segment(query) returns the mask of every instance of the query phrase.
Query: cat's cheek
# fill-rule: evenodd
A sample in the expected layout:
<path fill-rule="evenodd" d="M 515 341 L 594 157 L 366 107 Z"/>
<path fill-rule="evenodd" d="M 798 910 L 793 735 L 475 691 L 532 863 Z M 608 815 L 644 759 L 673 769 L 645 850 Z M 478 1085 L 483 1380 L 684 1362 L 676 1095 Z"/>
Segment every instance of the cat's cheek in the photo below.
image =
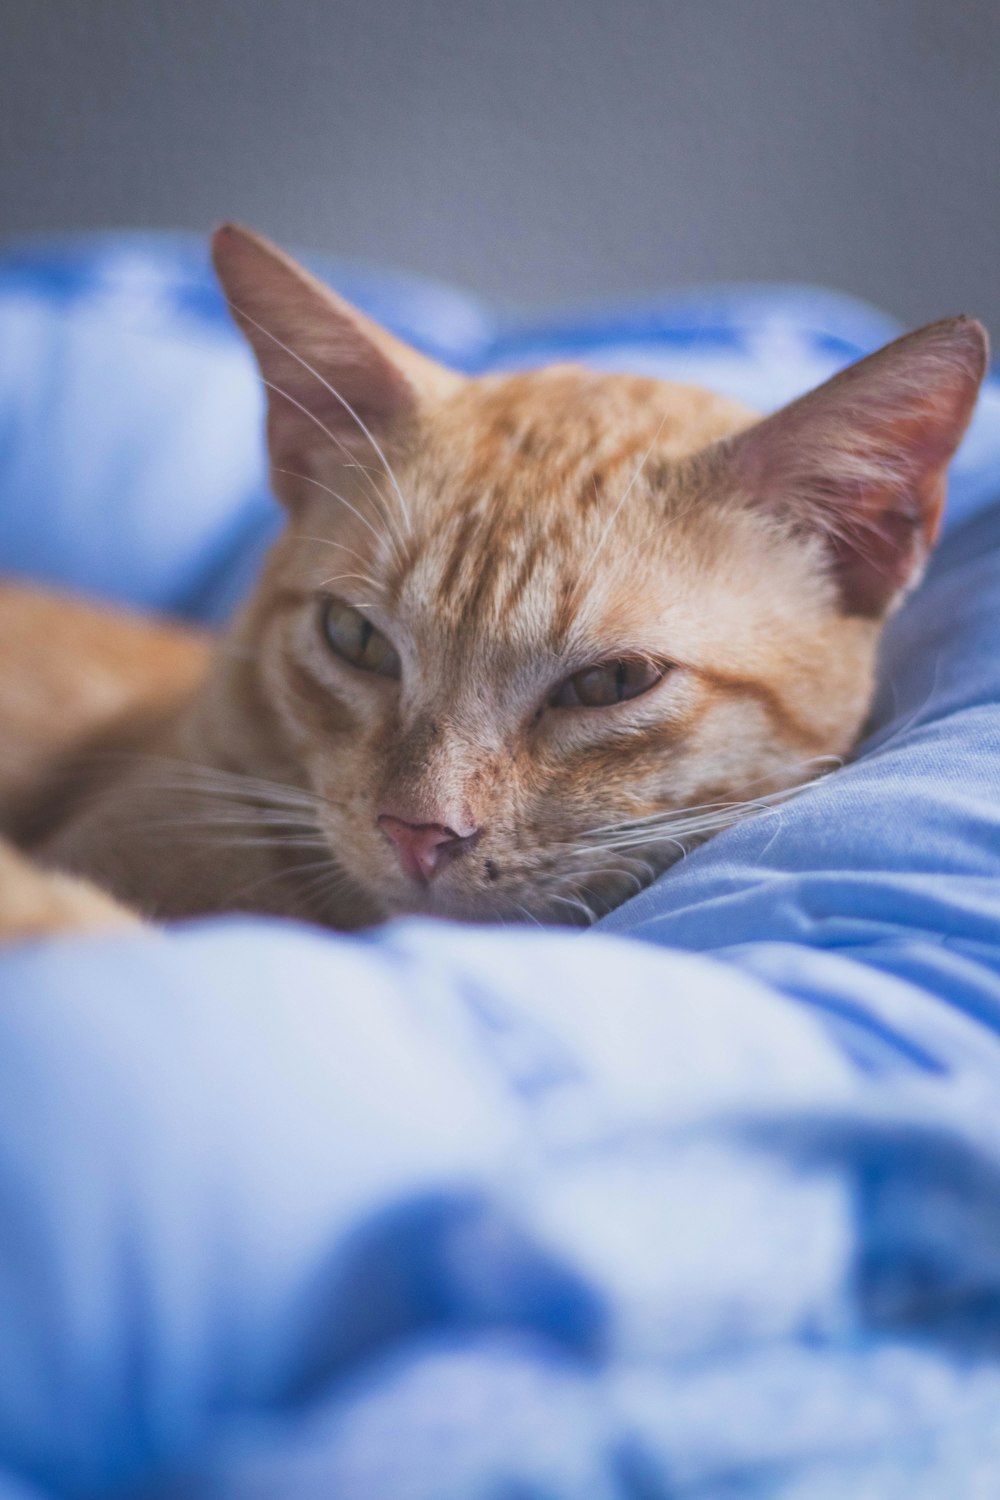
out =
<path fill-rule="evenodd" d="M 299 755 L 314 739 L 329 739 L 357 733 L 357 715 L 346 695 L 336 690 L 336 684 L 332 682 L 321 645 L 305 627 L 302 610 L 275 608 L 261 621 L 252 648 L 252 671 L 257 690 L 254 696 L 261 709 L 266 706 L 274 720 L 279 740 Z"/>
<path fill-rule="evenodd" d="M 534 791 L 540 819 L 572 828 L 586 828 L 598 821 L 609 821 L 635 814 L 635 804 L 645 802 L 654 790 L 673 781 L 690 748 L 698 713 L 631 716 L 597 712 L 588 716 L 584 711 L 566 714 L 567 721 L 538 746 L 534 760 Z"/>
<path fill-rule="evenodd" d="M 331 689 L 327 684 L 318 682 L 309 670 L 292 662 L 286 670 L 284 704 L 288 720 L 300 744 L 308 746 L 317 740 L 327 744 L 353 738 L 357 735 L 360 721 L 356 707 L 350 703 L 348 696 Z"/>

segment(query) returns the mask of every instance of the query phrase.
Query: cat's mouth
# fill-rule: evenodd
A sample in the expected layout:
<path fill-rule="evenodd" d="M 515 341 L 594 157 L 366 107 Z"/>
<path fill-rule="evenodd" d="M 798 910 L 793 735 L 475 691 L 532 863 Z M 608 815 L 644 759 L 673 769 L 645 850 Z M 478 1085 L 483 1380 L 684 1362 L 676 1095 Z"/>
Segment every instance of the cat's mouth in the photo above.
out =
<path fill-rule="evenodd" d="M 555 915 L 543 916 L 537 890 L 528 874 L 511 868 L 498 852 L 483 850 L 474 838 L 450 844 L 443 841 L 436 850 L 428 839 L 428 849 L 406 846 L 399 852 L 391 852 L 387 839 L 369 850 L 369 858 L 355 863 L 351 879 L 384 920 L 407 916 L 428 917 L 470 923 L 498 924 L 543 920 L 567 920 Z"/>

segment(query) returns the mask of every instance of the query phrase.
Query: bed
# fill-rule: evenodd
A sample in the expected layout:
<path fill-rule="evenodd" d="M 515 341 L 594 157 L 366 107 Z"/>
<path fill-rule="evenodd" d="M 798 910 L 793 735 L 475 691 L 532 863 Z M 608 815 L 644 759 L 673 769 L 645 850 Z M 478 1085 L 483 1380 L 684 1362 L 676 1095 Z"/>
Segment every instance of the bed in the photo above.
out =
<path fill-rule="evenodd" d="M 350 938 L 262 918 L 197 921 L 160 933 L 21 944 L 0 960 L 0 1498 L 122 1496 L 384 1500 L 736 1500 L 984 1500 L 1000 1491 L 1000 380 L 990 379 L 953 473 L 945 536 L 923 586 L 889 626 L 874 718 L 855 760 L 783 807 L 726 830 L 588 933 L 411 923 Z M 228 324 L 199 245 L 167 237 L 118 235 L 14 247 L 0 261 L 0 568 L 205 623 L 227 616 L 278 523 L 264 486 L 260 399 L 247 354 Z M 603 313 L 511 325 L 455 290 L 342 264 L 321 267 L 341 291 L 427 351 L 470 372 L 569 358 L 698 381 L 770 409 L 895 334 L 892 320 L 852 300 L 812 288 L 718 287 Z"/>

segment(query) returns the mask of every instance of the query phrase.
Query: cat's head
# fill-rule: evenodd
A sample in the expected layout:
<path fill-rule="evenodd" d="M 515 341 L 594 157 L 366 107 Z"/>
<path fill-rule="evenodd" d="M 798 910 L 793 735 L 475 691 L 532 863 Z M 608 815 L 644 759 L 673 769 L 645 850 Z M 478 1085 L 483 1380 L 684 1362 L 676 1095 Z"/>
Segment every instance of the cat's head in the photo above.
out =
<path fill-rule="evenodd" d="M 471 379 L 442 368 L 371 323 L 265 241 L 231 226 L 215 236 L 216 266 L 236 319 L 254 350 L 267 388 L 273 484 L 290 518 L 243 622 L 242 692 L 296 777 L 324 799 L 320 820 L 336 857 L 379 913 L 429 912 L 466 918 L 577 921 L 618 902 L 748 803 L 806 780 L 852 747 L 869 705 L 878 637 L 885 618 L 918 577 L 939 525 L 947 465 L 968 423 L 987 361 L 982 327 L 961 317 L 907 335 L 766 420 L 702 389 L 568 366 Z"/>

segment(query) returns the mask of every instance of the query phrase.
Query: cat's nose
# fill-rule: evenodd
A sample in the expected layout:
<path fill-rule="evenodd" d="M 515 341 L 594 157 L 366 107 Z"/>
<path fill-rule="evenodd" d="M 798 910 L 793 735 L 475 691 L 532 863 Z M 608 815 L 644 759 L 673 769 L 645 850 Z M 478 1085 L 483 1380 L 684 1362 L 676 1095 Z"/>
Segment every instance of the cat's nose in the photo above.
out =
<path fill-rule="evenodd" d="M 471 845 L 477 837 L 477 832 L 464 835 L 441 823 L 424 823 L 416 824 L 389 814 L 382 814 L 377 818 L 378 826 L 395 846 L 404 873 L 421 884 L 428 884 L 453 857 Z"/>

